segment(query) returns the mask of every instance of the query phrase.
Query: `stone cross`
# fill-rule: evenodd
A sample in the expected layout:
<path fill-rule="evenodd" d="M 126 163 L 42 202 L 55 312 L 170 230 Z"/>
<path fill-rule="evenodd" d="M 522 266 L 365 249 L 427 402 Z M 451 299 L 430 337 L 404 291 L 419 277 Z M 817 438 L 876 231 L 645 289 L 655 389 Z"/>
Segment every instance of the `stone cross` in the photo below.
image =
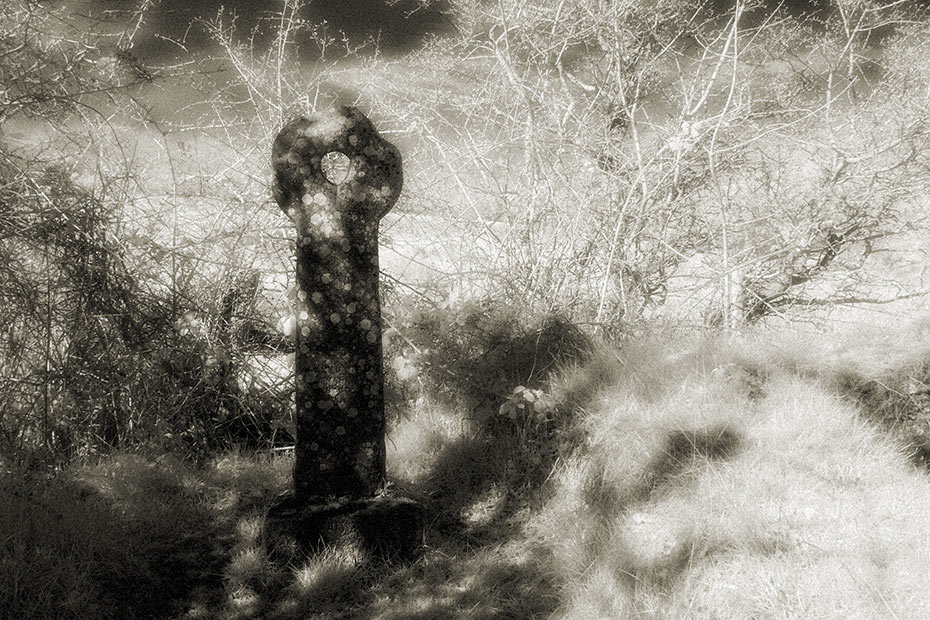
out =
<path fill-rule="evenodd" d="M 372 497 L 382 485 L 385 477 L 385 429 L 379 289 L 378 222 L 394 206 L 402 187 L 401 157 L 396 147 L 382 138 L 371 123 L 356 107 L 341 107 L 291 121 L 278 134 L 273 144 L 274 200 L 296 224 L 296 390 L 297 442 L 294 475 L 296 499 L 303 504 Z M 347 176 L 338 185 L 328 179 L 323 168 L 324 155 L 335 152 L 344 154 L 349 160 Z"/>

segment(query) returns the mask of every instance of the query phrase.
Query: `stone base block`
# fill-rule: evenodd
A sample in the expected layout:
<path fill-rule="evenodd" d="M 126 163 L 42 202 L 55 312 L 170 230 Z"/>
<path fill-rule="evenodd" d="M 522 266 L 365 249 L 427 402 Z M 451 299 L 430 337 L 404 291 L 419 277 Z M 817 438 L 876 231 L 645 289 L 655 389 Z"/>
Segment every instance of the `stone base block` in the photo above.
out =
<path fill-rule="evenodd" d="M 423 506 L 408 497 L 380 497 L 323 504 L 301 505 L 294 496 L 288 496 L 270 509 L 266 516 L 263 535 L 265 547 L 271 556 L 288 560 L 329 547 L 358 551 L 365 559 L 389 562 L 405 562 L 415 560 L 422 549 L 426 518 Z"/>

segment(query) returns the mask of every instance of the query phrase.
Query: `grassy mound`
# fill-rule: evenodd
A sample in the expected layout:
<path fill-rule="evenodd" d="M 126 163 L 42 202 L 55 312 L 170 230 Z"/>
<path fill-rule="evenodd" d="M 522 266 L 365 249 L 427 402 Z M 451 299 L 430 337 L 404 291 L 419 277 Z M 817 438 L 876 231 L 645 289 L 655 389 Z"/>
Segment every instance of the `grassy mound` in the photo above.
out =
<path fill-rule="evenodd" d="M 771 348 L 760 355 L 755 342 L 756 357 L 708 351 L 686 363 L 672 355 L 665 368 L 645 367 L 647 379 L 633 378 L 603 393 L 585 420 L 591 445 L 561 468 L 551 501 L 530 520 L 530 529 L 552 552 L 552 570 L 563 577 L 564 589 L 558 618 L 730 618 L 763 617 L 818 618 L 869 617 L 921 618 L 928 614 L 927 582 L 920 568 L 930 549 L 930 531 L 922 517 L 930 505 L 926 473 L 909 463 L 904 448 L 873 423 L 874 415 L 837 390 L 832 368 L 818 376 L 803 375 L 789 365 L 786 352 Z M 653 376 L 667 377 L 663 385 L 653 384 Z"/>
<path fill-rule="evenodd" d="M 467 618 L 924 618 L 930 616 L 930 582 L 923 565 L 930 554 L 930 486 L 912 441 L 898 430 L 905 406 L 888 409 L 888 398 L 869 400 L 850 387 L 879 382 L 890 390 L 910 380 L 928 357 L 914 331 L 852 340 L 770 337 L 676 339 L 639 337 L 614 350 L 570 338 L 571 330 L 548 321 L 506 329 L 506 313 L 481 325 L 441 323 L 455 335 L 430 348 L 427 326 L 420 340 L 406 330 L 407 360 L 393 379 L 398 395 L 389 443 L 392 483 L 427 500 L 434 516 L 419 560 L 408 564 L 380 565 L 345 547 L 282 563 L 269 557 L 260 540 L 265 510 L 288 485 L 289 457 L 232 455 L 198 466 L 123 455 L 71 470 L 51 481 L 5 481 L 0 523 L 0 615 L 5 618 L 371 618 L 385 619 Z M 480 384 L 461 381 L 453 362 L 468 368 Z"/>

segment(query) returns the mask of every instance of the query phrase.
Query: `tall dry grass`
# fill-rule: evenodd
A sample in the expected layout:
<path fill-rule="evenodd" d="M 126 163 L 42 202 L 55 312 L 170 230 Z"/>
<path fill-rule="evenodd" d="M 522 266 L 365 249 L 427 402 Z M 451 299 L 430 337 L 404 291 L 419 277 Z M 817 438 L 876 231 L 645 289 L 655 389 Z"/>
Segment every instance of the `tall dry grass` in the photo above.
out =
<path fill-rule="evenodd" d="M 385 564 L 338 545 L 313 556 L 269 554 L 262 542 L 263 514 L 289 482 L 290 457 L 229 456 L 198 467 L 168 458 L 111 457 L 94 466 L 75 467 L 53 482 L 4 480 L 0 581 L 5 592 L 3 617 L 82 617 L 321 618 L 546 618 L 735 618 L 778 615 L 794 618 L 923 618 L 930 605 L 924 561 L 930 549 L 928 472 L 909 439 L 886 425 L 884 405 L 875 408 L 852 392 L 846 379 L 855 361 L 863 381 L 913 380 L 929 355 L 926 347 L 902 348 L 894 343 L 915 343 L 920 326 L 904 331 L 816 340 L 759 334 L 738 338 L 704 335 L 670 341 L 666 332 L 628 339 L 620 349 L 588 345 L 586 356 L 563 356 L 539 375 L 509 374 L 528 357 L 523 335 L 494 343 L 485 374 L 525 385 L 476 400 L 473 385 L 434 380 L 425 364 L 394 380 L 406 383 L 406 407 L 394 406 L 388 443 L 391 484 L 423 500 L 430 515 L 420 558 L 405 564 Z M 562 339 L 537 327 L 526 330 L 547 356 Z M 912 406 L 907 415 L 928 425 L 930 409 Z M 487 332 L 457 332 L 481 342 Z"/>

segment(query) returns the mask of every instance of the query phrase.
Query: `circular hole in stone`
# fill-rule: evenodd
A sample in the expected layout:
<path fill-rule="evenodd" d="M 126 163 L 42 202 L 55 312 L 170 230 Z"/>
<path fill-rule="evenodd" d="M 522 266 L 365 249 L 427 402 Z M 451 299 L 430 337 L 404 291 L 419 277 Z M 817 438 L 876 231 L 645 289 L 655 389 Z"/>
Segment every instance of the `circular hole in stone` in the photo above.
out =
<path fill-rule="evenodd" d="M 332 183 L 338 185 L 345 181 L 349 173 L 350 165 L 350 158 L 343 153 L 334 151 L 324 155 L 322 159 L 321 164 L 325 177 Z"/>

